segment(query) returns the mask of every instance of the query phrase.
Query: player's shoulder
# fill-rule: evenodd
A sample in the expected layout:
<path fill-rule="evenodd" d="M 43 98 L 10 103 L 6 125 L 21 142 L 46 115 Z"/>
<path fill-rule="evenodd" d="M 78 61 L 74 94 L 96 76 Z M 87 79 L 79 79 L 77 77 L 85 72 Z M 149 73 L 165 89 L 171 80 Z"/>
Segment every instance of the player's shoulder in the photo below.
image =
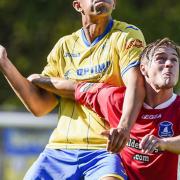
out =
<path fill-rule="evenodd" d="M 123 42 L 129 42 L 130 47 L 133 44 L 137 44 L 138 47 L 144 47 L 146 44 L 142 31 L 136 26 L 128 23 L 115 20 L 114 21 L 113 32 L 115 32 L 122 31 L 120 32 L 118 37 L 122 40 L 122 37 L 125 41 Z"/>
<path fill-rule="evenodd" d="M 59 46 L 62 46 L 64 44 L 71 43 L 69 42 L 78 41 L 76 40 L 80 38 L 80 31 L 82 30 L 76 30 L 78 31 L 71 33 L 73 34 L 66 35 L 62 37 L 58 40 L 56 44 Z"/>
<path fill-rule="evenodd" d="M 77 32 L 67 35 L 63 36 L 60 38 L 58 40 L 55 44 L 50 53 L 50 55 L 55 57 L 58 56 L 60 49 L 66 49 L 67 45 L 68 47 L 72 47 L 74 43 L 72 42 L 76 41 L 76 40 L 78 37 L 77 33 L 78 31 Z"/>
<path fill-rule="evenodd" d="M 174 107 L 176 108 L 176 113 L 177 111 L 179 118 L 180 116 L 180 95 L 177 95 L 176 102 Z"/>
<path fill-rule="evenodd" d="M 180 95 L 177 95 L 176 102 L 179 106 L 180 109 Z"/>
<path fill-rule="evenodd" d="M 125 33 L 132 34 L 142 34 L 141 28 L 140 30 L 137 26 L 136 26 L 132 24 L 128 24 L 130 23 L 120 21 L 114 20 L 114 25 L 113 30 L 117 30 L 118 32 L 118 30 Z"/>
<path fill-rule="evenodd" d="M 173 109 L 177 112 L 178 112 L 180 116 L 180 95 L 177 95 L 177 96 L 173 104 Z"/>

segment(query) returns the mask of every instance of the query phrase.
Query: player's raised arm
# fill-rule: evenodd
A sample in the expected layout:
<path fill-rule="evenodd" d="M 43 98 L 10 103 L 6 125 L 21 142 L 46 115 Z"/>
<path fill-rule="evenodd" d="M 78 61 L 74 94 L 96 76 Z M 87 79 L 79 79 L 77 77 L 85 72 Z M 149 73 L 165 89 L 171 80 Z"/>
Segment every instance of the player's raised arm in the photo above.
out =
<path fill-rule="evenodd" d="M 28 110 L 37 116 L 41 116 L 48 113 L 49 112 L 57 105 L 57 101 L 54 95 L 48 92 L 37 87 L 29 81 L 24 77 L 21 74 L 12 63 L 7 56 L 7 54 L 6 49 L 2 46 L 0 44 L 0 70 L 3 74 L 14 91 L 19 98 Z"/>
<path fill-rule="evenodd" d="M 145 92 L 144 81 L 141 73 L 139 69 L 139 67 L 134 67 L 129 70 L 126 73 L 123 78 L 124 82 L 126 86 L 126 90 L 123 107 L 123 112 L 118 127 L 123 127 L 128 129 L 126 130 L 130 130 L 135 122 L 142 106 L 143 100 L 144 102 Z"/>

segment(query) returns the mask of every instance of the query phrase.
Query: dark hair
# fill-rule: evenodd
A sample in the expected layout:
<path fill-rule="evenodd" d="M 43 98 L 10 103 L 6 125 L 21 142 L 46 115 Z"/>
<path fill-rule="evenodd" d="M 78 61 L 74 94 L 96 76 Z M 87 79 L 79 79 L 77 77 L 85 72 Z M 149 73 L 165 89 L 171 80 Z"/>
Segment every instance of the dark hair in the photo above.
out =
<path fill-rule="evenodd" d="M 151 61 L 151 58 L 154 54 L 157 48 L 159 48 L 161 46 L 170 47 L 174 49 L 177 53 L 179 60 L 180 58 L 180 47 L 173 41 L 168 38 L 162 38 L 164 39 L 159 39 L 154 42 L 151 43 L 146 46 L 140 56 L 140 59 L 141 63 L 146 63 Z"/>

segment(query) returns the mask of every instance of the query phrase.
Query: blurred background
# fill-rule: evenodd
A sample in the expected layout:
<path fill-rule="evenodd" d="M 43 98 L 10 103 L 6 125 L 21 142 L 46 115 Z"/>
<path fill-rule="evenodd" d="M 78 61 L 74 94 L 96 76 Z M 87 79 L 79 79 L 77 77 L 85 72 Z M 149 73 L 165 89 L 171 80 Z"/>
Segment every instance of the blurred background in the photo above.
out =
<path fill-rule="evenodd" d="M 46 64 L 46 58 L 48 54 L 60 37 L 69 34 L 78 29 L 81 28 L 81 19 L 80 17 L 71 6 L 73 0 L 33 0 L 29 1 L 21 0 L 0 0 L 0 44 L 6 47 L 9 57 L 24 76 L 27 76 L 33 73 L 40 73 Z M 0 73 L 0 145 L 0 176 L 2 180 L 20 180 L 28 168 L 44 147 L 48 141 L 49 136 L 57 121 L 56 112 L 42 118 L 36 118 L 26 111 L 21 103 L 12 91 L 2 74 Z M 113 14 L 114 19 L 127 22 L 135 25 L 140 28 L 143 32 L 147 43 L 163 37 L 168 37 L 180 44 L 180 0 L 153 0 L 149 1 L 141 0 L 117 0 L 117 7 Z M 176 92 L 180 93 L 180 84 L 179 82 L 176 88 Z"/>

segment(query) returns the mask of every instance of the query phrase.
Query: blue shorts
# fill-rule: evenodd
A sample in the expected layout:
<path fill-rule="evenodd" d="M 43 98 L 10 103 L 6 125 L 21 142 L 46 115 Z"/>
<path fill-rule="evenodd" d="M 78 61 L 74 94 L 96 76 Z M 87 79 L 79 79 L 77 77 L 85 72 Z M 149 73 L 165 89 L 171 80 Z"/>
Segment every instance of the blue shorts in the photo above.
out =
<path fill-rule="evenodd" d="M 40 155 L 39 157 L 26 174 L 23 180 L 97 180 L 103 177 L 107 177 L 112 176 L 122 180 L 126 180 L 127 178 L 124 168 L 121 162 L 120 156 L 117 154 L 109 154 L 105 149 L 99 150 L 58 150 L 50 149 L 46 148 Z"/>

